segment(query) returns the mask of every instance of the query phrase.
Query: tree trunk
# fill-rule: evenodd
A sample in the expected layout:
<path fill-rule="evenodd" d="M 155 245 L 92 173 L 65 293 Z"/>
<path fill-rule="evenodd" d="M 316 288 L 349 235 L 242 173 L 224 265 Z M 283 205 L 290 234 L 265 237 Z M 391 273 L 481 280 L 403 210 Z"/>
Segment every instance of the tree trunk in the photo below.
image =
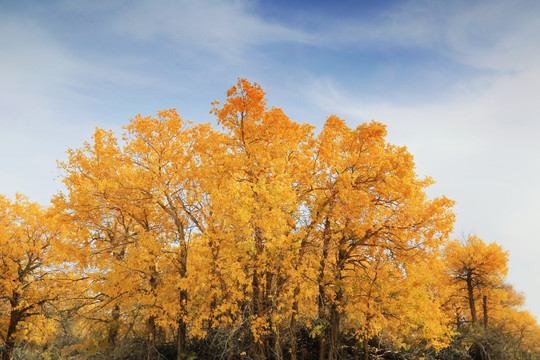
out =
<path fill-rule="evenodd" d="M 261 288 L 260 274 L 257 269 L 254 269 L 252 280 L 252 286 L 253 290 L 252 299 L 252 311 L 254 318 L 258 319 L 261 316 L 263 316 L 263 292 Z M 264 342 L 264 338 L 260 337 L 257 342 L 256 346 L 256 350 L 259 359 L 266 359 L 266 349 Z"/>
<path fill-rule="evenodd" d="M 218 269 L 218 264 L 220 248 L 219 247 L 219 242 L 215 242 L 210 240 L 208 244 L 212 254 L 211 269 L 211 273 L 213 278 L 218 283 L 213 286 L 220 289 L 221 293 L 222 298 L 226 292 L 227 287 L 223 279 L 222 275 Z M 210 312 L 208 321 L 206 327 L 208 334 L 212 329 L 212 325 L 214 321 L 219 300 L 217 294 L 213 292 L 212 298 L 210 304 Z"/>
<path fill-rule="evenodd" d="M 177 340 L 176 344 L 177 356 L 177 360 L 185 360 L 185 350 L 187 334 L 187 327 L 185 321 L 185 316 L 187 312 L 188 292 L 184 289 L 180 289 L 179 294 L 179 311 L 177 323 L 178 324 L 177 333 Z M 181 278 L 185 278 L 187 275 L 187 260 L 188 254 L 187 245 L 184 241 L 182 248 L 180 252 L 180 265 L 179 274 Z"/>
<path fill-rule="evenodd" d="M 179 318 L 178 322 L 177 337 L 177 342 L 176 346 L 177 350 L 177 360 L 183 360 L 185 357 L 186 334 L 186 324 L 184 320 Z"/>
<path fill-rule="evenodd" d="M 485 294 L 483 297 L 483 325 L 486 330 L 488 326 L 488 312 L 487 301 L 487 297 Z"/>
<path fill-rule="evenodd" d="M 269 330 L 273 329 L 275 325 L 276 329 L 275 337 L 271 336 L 265 336 L 264 341 L 266 348 L 266 353 L 267 355 L 271 353 L 273 348 L 275 350 L 276 341 L 278 341 L 277 333 L 279 324 L 274 324 L 273 324 L 271 315 L 275 309 L 274 302 L 277 297 L 277 293 L 274 293 L 273 289 L 274 279 L 275 277 L 273 273 L 269 271 L 265 271 L 265 279 L 263 295 L 263 309 L 265 317 L 267 317 L 267 325 Z M 271 299 L 274 294 L 274 300 Z"/>
<path fill-rule="evenodd" d="M 1 358 L 3 360 L 11 360 L 11 359 L 15 344 L 15 340 L 14 336 L 16 332 L 17 327 L 19 323 L 23 317 L 23 313 L 16 308 L 19 306 L 19 299 L 20 295 L 17 291 L 13 291 L 13 295 L 10 301 L 11 310 L 8 328 L 5 337 L 5 341 L 3 349 L 2 347 Z"/>
<path fill-rule="evenodd" d="M 20 318 L 18 311 L 11 311 L 10 321 L 6 335 L 5 343 L 1 353 L 2 357 L 0 358 L 3 360 L 10 360 L 13 352 L 15 343 L 14 336 L 18 322 L 19 322 Z"/>
<path fill-rule="evenodd" d="M 155 316 L 151 316 L 148 318 L 147 325 L 148 336 L 147 355 L 147 360 L 151 360 L 153 351 L 154 351 L 156 338 L 156 333 Z"/>
<path fill-rule="evenodd" d="M 282 350 L 281 341 L 280 330 L 279 325 L 276 325 L 276 330 L 274 348 L 275 359 L 278 360 L 283 360 L 283 354 Z"/>
<path fill-rule="evenodd" d="M 330 336 L 329 347 L 328 360 L 337 360 L 339 351 L 339 333 L 340 315 L 338 307 L 337 298 L 336 303 L 332 304 L 330 311 Z"/>
<path fill-rule="evenodd" d="M 14 341 L 12 337 L 8 338 L 10 339 L 7 339 L 2 350 L 1 355 L 2 355 L 1 359 L 4 360 L 11 360 L 11 356 L 13 352 L 14 346 Z"/>
<path fill-rule="evenodd" d="M 155 320 L 156 320 L 156 316 L 150 315 L 147 321 L 148 342 L 147 355 L 147 359 L 150 360 L 152 359 L 152 354 L 155 348 L 156 340 L 156 334 L 157 332 Z M 156 268 L 154 264 L 149 267 L 149 271 L 152 275 L 150 277 L 149 281 L 151 292 L 154 297 L 154 302 L 157 297 L 157 291 L 158 279 L 156 273 Z"/>
<path fill-rule="evenodd" d="M 254 266 L 252 280 L 252 313 L 254 318 L 258 319 L 266 316 L 265 306 L 269 303 L 265 298 L 266 294 L 265 287 L 265 275 L 267 275 L 264 269 L 266 269 L 265 264 L 260 264 L 264 251 L 264 240 L 261 231 L 258 227 L 254 226 L 254 230 L 255 252 L 252 259 Z M 268 347 L 266 336 L 260 336 L 260 337 L 256 345 L 256 352 L 260 360 L 266 359 Z"/>
<path fill-rule="evenodd" d="M 293 310 L 290 321 L 290 325 L 291 347 L 290 352 L 291 356 L 291 360 L 297 360 L 297 354 L 298 350 L 297 345 L 297 325 L 298 303 L 295 297 L 297 297 L 299 292 L 298 288 L 296 288 L 294 294 L 295 296 L 293 304 Z"/>
<path fill-rule="evenodd" d="M 279 297 L 286 282 L 286 279 L 282 275 L 282 271 L 281 267 L 277 267 L 277 272 L 275 277 L 275 287 L 271 284 L 272 288 L 271 293 L 271 300 L 272 312 L 276 313 L 279 312 Z M 272 325 L 275 329 L 274 352 L 276 360 L 283 360 L 283 349 L 281 335 L 282 326 L 279 320 Z"/>
<path fill-rule="evenodd" d="M 341 316 L 340 309 L 343 299 L 343 290 L 340 285 L 343 279 L 342 274 L 342 270 L 344 270 L 347 255 L 344 249 L 345 244 L 343 238 L 340 242 L 340 247 L 338 251 L 336 266 L 335 283 L 338 284 L 336 295 L 330 308 L 330 339 L 328 360 L 337 360 L 339 356 L 339 345 L 340 323 Z"/>
<path fill-rule="evenodd" d="M 467 274 L 466 283 L 467 283 L 468 297 L 470 311 L 472 324 L 475 325 L 477 322 L 477 317 L 475 305 L 474 292 L 474 288 L 471 274 Z"/>
<path fill-rule="evenodd" d="M 325 348 L 326 346 L 325 341 L 325 337 L 323 333 L 322 332 L 319 336 L 319 360 L 325 360 Z"/>
<path fill-rule="evenodd" d="M 116 344 L 119 331 L 120 323 L 120 308 L 118 304 L 116 304 L 112 311 L 112 320 L 110 324 L 109 323 L 108 336 L 108 342 L 109 346 L 114 347 Z"/>
<path fill-rule="evenodd" d="M 363 360 L 369 360 L 369 349 L 368 340 L 367 336 L 364 336 L 363 339 Z"/>
<path fill-rule="evenodd" d="M 328 254 L 328 250 L 330 238 L 330 221 L 326 217 L 323 235 L 322 256 L 320 263 L 320 267 L 318 279 L 319 284 L 318 287 L 319 291 L 318 302 L 318 315 L 321 328 L 319 334 L 319 360 L 325 360 L 326 336 L 327 331 L 326 330 L 328 319 L 326 308 L 326 297 L 325 274 L 325 270 Z"/>
<path fill-rule="evenodd" d="M 299 306 L 298 301 L 298 297 L 300 294 L 300 288 L 298 284 L 295 287 L 293 297 L 292 313 L 290 321 L 290 325 L 291 347 L 290 352 L 291 356 L 291 360 L 297 360 L 298 346 L 298 340 L 297 338 L 298 334 L 297 321 Z M 299 256 L 298 261 L 295 265 L 295 272 L 297 273 L 299 269 L 302 264 L 307 244 L 307 237 L 302 239 L 299 250 Z"/>

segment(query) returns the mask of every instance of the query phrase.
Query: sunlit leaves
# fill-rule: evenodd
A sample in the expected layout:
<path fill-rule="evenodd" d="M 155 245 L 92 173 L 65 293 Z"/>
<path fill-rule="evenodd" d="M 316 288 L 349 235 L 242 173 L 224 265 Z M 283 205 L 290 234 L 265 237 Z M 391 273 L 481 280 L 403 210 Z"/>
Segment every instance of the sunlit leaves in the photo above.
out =
<path fill-rule="evenodd" d="M 46 317 L 46 310 L 49 303 L 59 299 L 63 295 L 67 276 L 60 265 L 64 260 L 59 250 L 61 238 L 60 225 L 52 212 L 18 194 L 16 199 L 12 201 L 0 195 L 0 339 L 6 344 L 2 355 L 4 359 L 10 356 L 16 338 L 32 336 L 33 341 L 44 341 L 48 335 L 45 329 L 53 327 L 50 321 Z"/>
<path fill-rule="evenodd" d="M 51 287 L 62 288 L 51 276 L 51 270 L 63 269 L 65 279 L 78 279 L 69 286 L 72 297 L 63 298 L 56 311 L 40 312 L 34 323 L 51 331 L 50 318 L 61 324 L 64 333 L 77 332 L 92 339 L 69 349 L 90 353 L 102 347 L 114 350 L 122 339 L 144 339 L 149 359 L 157 341 L 175 342 L 179 360 L 185 356 L 186 341 L 206 340 L 220 350 L 220 357 L 296 358 L 301 336 L 315 337 L 323 358 L 339 359 L 344 336 L 363 346 L 367 358 L 370 338 L 383 337 L 403 347 L 424 346 L 437 349 L 447 345 L 462 321 L 478 320 L 483 303 L 491 322 L 511 334 L 535 339 L 537 328 L 531 316 L 520 310 L 522 298 L 503 282 L 507 269 L 508 254 L 498 246 L 471 236 L 467 243 L 447 242 L 454 221 L 453 202 L 446 197 L 430 198 L 425 193 L 434 180 L 417 176 L 412 156 L 406 148 L 387 143 L 385 125 L 373 121 L 350 128 L 344 120 L 332 114 L 318 133 L 312 125 L 295 123 L 279 108 L 268 108 L 262 88 L 241 78 L 228 92 L 224 103 L 213 102 L 219 128 L 183 120 L 175 109 L 159 111 L 156 116 L 134 116 L 119 135 L 97 128 L 91 141 L 69 151 L 67 160 L 59 164 L 66 191 L 53 198 L 54 207 L 47 211 L 19 197 L 13 203 L 1 197 L 0 232 L 0 329 L 6 328 L 10 296 L 24 287 L 25 302 L 37 309 L 42 296 L 52 296 Z M 31 262 L 36 265 L 22 281 L 19 270 Z"/>

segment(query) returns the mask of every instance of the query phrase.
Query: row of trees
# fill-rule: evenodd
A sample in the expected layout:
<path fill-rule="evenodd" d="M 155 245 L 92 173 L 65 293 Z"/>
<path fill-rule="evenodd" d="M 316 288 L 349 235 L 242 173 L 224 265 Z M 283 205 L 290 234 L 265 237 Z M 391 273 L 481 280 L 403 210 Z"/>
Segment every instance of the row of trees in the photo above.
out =
<path fill-rule="evenodd" d="M 43 208 L 19 196 L 13 201 L 0 197 L 0 339 L 4 342 L 2 360 L 9 360 L 16 350 L 46 343 L 60 358 L 126 358 L 126 348 L 133 358 L 187 358 L 195 353 L 199 358 L 304 359 L 335 359 L 347 357 L 368 359 L 379 348 L 418 352 L 427 357 L 444 354 L 443 348 L 462 348 L 495 353 L 494 341 L 487 343 L 487 331 L 505 339 L 503 353 L 516 359 L 539 354 L 540 333 L 535 319 L 521 308 L 524 299 L 504 282 L 509 255 L 500 247 L 471 236 L 466 243 L 447 240 L 453 225 L 452 201 L 444 197 L 429 199 L 424 191 L 433 181 L 416 176 L 412 157 L 405 148 L 386 143 L 384 125 L 374 122 L 351 129 L 339 118 L 331 115 L 318 135 L 310 125 L 293 123 L 279 108 L 267 109 L 264 91 L 256 84 L 241 80 L 228 91 L 225 104 L 213 103 L 220 130 L 183 121 L 175 110 L 160 111 L 157 118 L 137 116 L 126 126 L 121 140 L 108 130 L 96 129 L 92 142 L 68 152 L 68 160 L 59 164 L 66 190 L 53 198 L 51 207 Z"/>

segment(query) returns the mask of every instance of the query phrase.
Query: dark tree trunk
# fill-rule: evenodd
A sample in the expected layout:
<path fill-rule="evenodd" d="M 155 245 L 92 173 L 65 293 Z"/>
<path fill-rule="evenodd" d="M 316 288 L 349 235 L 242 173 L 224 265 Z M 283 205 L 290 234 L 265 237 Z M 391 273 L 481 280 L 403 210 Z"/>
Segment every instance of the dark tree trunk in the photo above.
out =
<path fill-rule="evenodd" d="M 11 356 L 13 352 L 14 346 L 14 342 L 13 338 L 8 338 L 10 339 L 7 339 L 2 350 L 1 355 L 2 355 L 1 359 L 4 360 L 11 360 Z"/>
<path fill-rule="evenodd" d="M 120 323 L 120 309 L 118 304 L 116 304 L 112 312 L 112 320 L 110 324 L 109 325 L 108 336 L 108 340 L 109 346 L 113 347 L 114 346 L 116 345 L 119 331 Z"/>
<path fill-rule="evenodd" d="M 147 359 L 150 360 L 152 359 L 152 354 L 155 348 L 156 340 L 156 336 L 157 330 L 155 321 L 157 317 L 152 315 L 148 318 L 147 323 L 148 340 L 147 355 Z M 158 279 L 156 273 L 156 269 L 155 265 L 149 266 L 149 271 L 152 275 L 150 277 L 149 282 L 152 295 L 156 298 L 157 296 L 156 291 L 157 293 Z"/>
<path fill-rule="evenodd" d="M 290 352 L 291 356 L 291 360 L 297 360 L 298 346 L 298 337 L 297 339 L 298 334 L 297 319 L 299 307 L 298 301 L 298 297 L 300 294 L 300 289 L 299 285 L 295 285 L 292 309 L 293 309 L 290 322 L 290 326 L 291 346 Z M 297 271 L 302 264 L 307 244 L 307 237 L 302 239 L 300 246 L 298 262 L 295 265 L 295 271 Z"/>
<path fill-rule="evenodd" d="M 298 347 L 297 342 L 298 330 L 297 325 L 298 303 L 296 299 L 299 293 L 298 286 L 295 290 L 294 295 L 293 310 L 290 321 L 290 325 L 291 347 L 290 352 L 291 356 L 291 360 L 297 360 Z"/>
<path fill-rule="evenodd" d="M 252 313 L 255 318 L 259 318 L 265 316 L 265 305 L 268 303 L 265 300 L 264 278 L 265 272 L 259 270 L 263 267 L 259 262 L 264 252 L 264 246 L 263 237 L 259 228 L 255 227 L 254 231 L 255 233 L 255 253 L 253 257 L 253 261 L 255 265 L 252 278 Z M 266 359 L 268 346 L 266 337 L 262 336 L 257 342 L 256 347 L 256 351 L 258 358 L 262 360 Z"/>
<path fill-rule="evenodd" d="M 363 339 L 363 360 L 369 360 L 369 349 L 368 340 L 367 336 L 364 336 Z"/>
<path fill-rule="evenodd" d="M 178 320 L 177 338 L 177 342 L 176 346 L 177 350 L 177 360 L 183 360 L 185 357 L 186 335 L 187 330 L 185 321 L 182 319 Z"/>
<path fill-rule="evenodd" d="M 283 355 L 281 341 L 281 336 L 280 332 L 281 332 L 279 325 L 276 325 L 276 332 L 275 336 L 274 349 L 275 359 L 278 360 L 283 360 Z"/>
<path fill-rule="evenodd" d="M 253 294 L 252 295 L 252 312 L 254 317 L 257 318 L 264 315 L 263 306 L 263 291 L 260 279 L 260 275 L 261 275 L 257 269 L 255 269 L 253 274 L 252 281 Z M 266 346 L 264 338 L 259 338 L 256 345 L 256 350 L 259 359 L 266 359 Z"/>
<path fill-rule="evenodd" d="M 147 325 L 148 336 L 147 355 L 147 360 L 151 360 L 152 359 L 152 355 L 155 348 L 156 337 L 156 333 L 155 316 L 151 316 L 148 318 Z"/>
<path fill-rule="evenodd" d="M 328 360 L 337 360 L 339 356 L 339 336 L 340 332 L 341 310 L 340 311 L 343 299 L 343 292 L 340 284 L 337 288 L 336 295 L 330 307 L 330 334 L 329 351 Z M 336 264 L 335 283 L 341 284 L 342 280 L 342 270 L 344 270 L 347 256 L 344 247 L 346 244 L 345 239 L 341 239 Z"/>
<path fill-rule="evenodd" d="M 323 333 L 322 332 L 319 336 L 319 360 L 325 360 L 325 350 L 326 346 L 325 341 L 325 337 Z"/>
<path fill-rule="evenodd" d="M 184 360 L 186 351 L 185 347 L 186 345 L 187 331 L 187 327 L 185 321 L 185 316 L 187 312 L 187 308 L 188 296 L 187 290 L 181 289 L 179 292 L 179 314 L 177 322 L 178 326 L 177 331 L 177 339 L 176 344 L 177 356 L 177 360 Z M 184 243 L 180 252 L 180 268 L 179 274 L 181 278 L 185 278 L 187 275 L 187 259 L 188 255 L 187 244 Z"/>
<path fill-rule="evenodd" d="M 10 320 L 7 331 L 5 343 L 1 353 L 2 357 L 0 358 L 3 360 L 10 360 L 14 349 L 15 342 L 14 335 L 18 324 L 20 320 L 20 315 L 18 311 L 11 311 Z"/>
<path fill-rule="evenodd" d="M 488 326 L 488 312 L 487 301 L 487 297 L 485 294 L 483 297 L 483 325 L 486 330 Z"/>
<path fill-rule="evenodd" d="M 326 293 L 325 274 L 325 270 L 328 254 L 328 250 L 330 239 L 330 221 L 326 217 L 323 235 L 322 257 L 320 263 L 320 267 L 318 279 L 319 283 L 318 290 L 319 288 L 318 307 L 318 315 L 321 327 L 319 335 L 319 360 L 326 360 L 325 356 L 326 354 L 326 340 L 328 317 L 326 307 Z"/>
<path fill-rule="evenodd" d="M 279 296 L 287 280 L 281 275 L 282 270 L 279 266 L 275 278 L 275 287 L 271 284 L 272 288 L 271 293 L 272 303 L 271 301 L 272 311 L 278 312 L 278 306 Z M 281 339 L 282 328 L 280 323 L 274 323 L 275 330 L 275 335 L 273 347 L 276 360 L 283 360 L 284 356 L 283 357 L 282 337 Z"/>
<path fill-rule="evenodd" d="M 298 338 L 297 340 L 298 332 L 298 326 L 297 324 L 296 317 L 298 313 L 298 302 L 295 300 L 293 304 L 293 313 L 291 316 L 291 320 L 289 325 L 289 329 L 291 336 L 291 360 L 295 360 L 297 359 L 298 349 Z"/>
<path fill-rule="evenodd" d="M 11 310 L 8 328 L 5 337 L 5 341 L 3 349 L 2 347 L 1 358 L 3 360 L 11 360 L 11 359 L 15 344 L 15 339 L 14 337 L 19 323 L 23 317 L 23 313 L 18 309 L 19 303 L 20 294 L 13 290 L 13 295 L 10 301 Z"/>
<path fill-rule="evenodd" d="M 337 360 L 339 351 L 339 335 L 340 315 L 336 298 L 336 303 L 332 304 L 330 311 L 330 332 L 328 360 Z"/>
<path fill-rule="evenodd" d="M 471 274 L 467 274 L 466 282 L 467 284 L 468 298 L 471 317 L 471 320 L 473 325 L 477 323 L 477 317 L 475 305 L 474 292 L 474 287 L 473 283 L 472 276 Z"/>

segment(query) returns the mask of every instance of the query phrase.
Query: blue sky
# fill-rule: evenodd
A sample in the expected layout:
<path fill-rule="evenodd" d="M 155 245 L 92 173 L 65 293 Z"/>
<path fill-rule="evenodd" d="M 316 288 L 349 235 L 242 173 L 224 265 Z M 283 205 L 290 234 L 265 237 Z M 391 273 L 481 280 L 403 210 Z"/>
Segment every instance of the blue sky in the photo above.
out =
<path fill-rule="evenodd" d="M 81 146 L 97 126 L 118 131 L 135 114 L 154 114 L 157 110 L 176 107 L 183 117 L 197 122 L 212 121 L 210 101 L 224 98 L 224 93 L 240 76 L 261 84 L 268 94 L 269 105 L 280 107 L 294 120 L 321 126 L 328 115 L 337 114 L 354 126 L 372 119 L 388 124 L 390 142 L 407 146 L 415 158 L 419 174 L 432 176 L 437 182 L 430 192 L 457 200 L 455 238 L 474 233 L 488 242 L 495 241 L 511 251 L 509 281 L 527 295 L 527 308 L 540 317 L 540 266 L 540 140 L 540 2 L 536 1 L 310 1 L 117 1 L 4 1 L 0 2 L 0 148 L 3 163 L 0 172 L 0 192 L 12 196 L 19 191 L 44 204 L 60 187 L 55 161 L 65 159 L 66 148 Z"/>

